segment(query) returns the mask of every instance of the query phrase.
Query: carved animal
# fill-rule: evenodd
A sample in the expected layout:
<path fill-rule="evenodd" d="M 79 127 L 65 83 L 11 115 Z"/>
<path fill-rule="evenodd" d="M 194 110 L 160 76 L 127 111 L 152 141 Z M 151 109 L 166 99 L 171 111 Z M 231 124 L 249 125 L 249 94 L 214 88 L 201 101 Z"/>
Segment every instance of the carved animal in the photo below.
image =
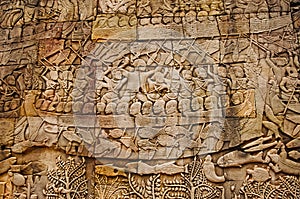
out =
<path fill-rule="evenodd" d="M 173 162 L 161 164 L 162 165 L 155 165 L 155 173 L 161 173 L 159 174 L 163 173 L 168 175 L 172 175 L 184 172 L 185 168 L 184 166 L 179 166 L 173 163 L 175 163 L 173 160 Z"/>
<path fill-rule="evenodd" d="M 134 142 L 133 141 L 131 137 L 122 137 L 121 139 L 120 137 L 120 142 L 126 146 L 126 147 L 131 149 L 136 152 L 138 151 L 138 149 Z"/>
<path fill-rule="evenodd" d="M 247 169 L 247 173 L 251 175 L 252 175 L 252 180 L 259 182 L 264 182 L 270 179 L 271 178 L 269 173 L 269 169 L 262 168 L 257 166 L 256 164 L 254 167 L 254 169 Z"/>
<path fill-rule="evenodd" d="M 123 130 L 119 129 L 112 129 L 114 130 L 109 130 L 109 135 L 112 137 L 118 139 L 116 138 L 121 138 L 124 134 L 125 132 Z"/>
<path fill-rule="evenodd" d="M 162 174 L 172 175 L 184 172 L 185 168 L 184 166 L 180 166 L 176 165 L 174 161 L 162 164 L 160 164 L 153 166 L 147 164 L 141 161 L 137 162 L 134 162 L 126 164 L 127 170 L 134 173 L 138 172 L 140 175 L 149 174 Z"/>
<path fill-rule="evenodd" d="M 127 163 L 126 166 L 128 171 L 135 173 L 139 173 L 140 175 L 149 174 L 155 173 L 155 167 L 142 162 L 143 161 L 138 161 L 140 162 L 135 162 Z"/>
<path fill-rule="evenodd" d="M 240 167 L 244 164 L 251 163 L 261 163 L 265 162 L 263 159 L 263 152 L 260 152 L 256 155 L 250 155 L 249 153 L 245 153 L 241 151 L 232 151 L 234 152 L 230 152 L 222 156 L 217 160 L 217 164 L 221 167 Z"/>
<path fill-rule="evenodd" d="M 170 4 L 171 3 L 166 0 L 155 0 L 153 1 L 149 1 L 150 4 L 152 9 L 152 15 L 157 14 L 157 10 L 158 12 L 160 9 L 169 10 L 167 11 L 172 11 L 172 9 L 170 5 Z"/>
<path fill-rule="evenodd" d="M 147 127 L 145 128 L 141 128 L 138 132 L 138 134 L 141 138 L 150 139 L 154 138 L 158 133 L 158 130 L 154 128 Z"/>
<path fill-rule="evenodd" d="M 263 142 L 270 141 L 272 138 L 272 136 L 268 136 L 270 137 L 263 137 L 256 140 L 242 147 L 243 148 L 245 152 L 256 152 L 261 151 L 268 148 L 275 146 L 275 145 L 279 143 L 276 141 L 269 143 L 265 143 Z"/>
<path fill-rule="evenodd" d="M 124 170 L 125 169 L 118 168 L 111 165 L 96 165 L 95 168 L 95 173 L 101 175 L 110 176 L 114 177 L 112 176 L 122 176 L 127 177 L 127 175 Z"/>
<path fill-rule="evenodd" d="M 115 142 L 108 140 L 101 138 L 103 139 L 98 139 L 100 140 L 100 144 L 99 144 L 95 146 L 95 150 L 94 153 L 97 154 L 102 155 L 112 151 L 117 150 L 121 148 L 121 144 L 117 142 Z"/>
<path fill-rule="evenodd" d="M 300 137 L 297 138 L 292 140 L 286 144 L 287 148 L 296 148 L 300 147 Z"/>
<path fill-rule="evenodd" d="M 2 174 L 6 172 L 10 169 L 10 166 L 16 163 L 17 159 L 16 157 L 11 157 L 9 158 L 4 160 L 0 162 L 0 174 Z"/>
<path fill-rule="evenodd" d="M 213 161 L 212 163 L 212 159 L 210 155 L 207 155 L 203 164 L 203 170 L 204 174 L 209 181 L 214 182 L 225 182 L 225 177 L 223 176 L 217 176 L 217 174 L 215 172 L 215 167 Z"/>
<path fill-rule="evenodd" d="M 13 153 L 22 153 L 29 149 L 30 148 L 36 146 L 44 146 L 46 141 L 47 141 L 46 139 L 45 141 L 40 143 L 41 142 L 36 142 L 28 140 L 26 140 L 21 142 L 20 142 L 13 145 L 12 148 L 11 147 Z"/>
<path fill-rule="evenodd" d="M 271 162 L 269 164 L 270 166 L 276 173 L 281 172 L 288 174 L 295 175 L 300 175 L 300 163 L 298 163 L 288 159 L 286 156 L 285 152 L 281 152 L 281 154 L 279 155 L 277 154 L 275 148 L 274 150 L 272 149 L 267 153 L 267 157 L 269 157 Z"/>

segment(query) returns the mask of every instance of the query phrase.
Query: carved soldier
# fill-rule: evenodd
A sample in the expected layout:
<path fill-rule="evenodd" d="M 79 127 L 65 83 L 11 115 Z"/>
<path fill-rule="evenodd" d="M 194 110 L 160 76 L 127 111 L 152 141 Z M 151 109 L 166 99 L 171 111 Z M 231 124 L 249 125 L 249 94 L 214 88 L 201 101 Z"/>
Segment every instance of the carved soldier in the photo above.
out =
<path fill-rule="evenodd" d="M 291 67 L 290 66 L 287 70 L 288 75 L 287 77 L 283 77 L 281 82 L 280 83 L 280 89 L 282 90 L 281 94 L 281 98 L 284 100 L 286 100 L 291 101 L 289 100 L 293 99 L 293 101 L 297 102 L 299 101 L 296 95 L 295 94 L 299 92 L 297 89 L 300 84 L 300 81 L 298 77 L 298 73 L 296 69 Z"/>

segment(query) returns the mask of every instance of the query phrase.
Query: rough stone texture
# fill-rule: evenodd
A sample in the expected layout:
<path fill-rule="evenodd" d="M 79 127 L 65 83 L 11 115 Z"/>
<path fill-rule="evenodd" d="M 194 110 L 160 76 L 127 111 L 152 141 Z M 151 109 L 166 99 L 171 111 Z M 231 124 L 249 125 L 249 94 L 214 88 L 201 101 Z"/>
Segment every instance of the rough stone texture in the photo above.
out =
<path fill-rule="evenodd" d="M 169 199 L 173 198 L 210 199 L 285 199 L 289 198 L 298 199 L 300 195 L 300 62 L 299 58 L 300 2 L 295 0 L 115 0 L 1 0 L 0 5 L 0 68 L 0 199 L 78 199 L 82 198 L 95 199 Z"/>

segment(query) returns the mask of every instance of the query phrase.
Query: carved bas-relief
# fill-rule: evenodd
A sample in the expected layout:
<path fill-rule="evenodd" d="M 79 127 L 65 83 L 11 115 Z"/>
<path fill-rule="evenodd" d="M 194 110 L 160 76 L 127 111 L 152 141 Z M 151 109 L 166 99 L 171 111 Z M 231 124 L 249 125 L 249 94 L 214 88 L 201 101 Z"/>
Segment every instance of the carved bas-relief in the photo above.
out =
<path fill-rule="evenodd" d="M 55 197 L 62 198 L 60 197 L 69 198 L 84 198 L 87 194 L 87 181 L 85 175 L 86 172 L 85 167 L 85 161 L 84 159 L 80 162 L 77 163 L 74 159 L 70 157 L 67 161 L 63 161 L 59 156 L 56 161 L 57 168 L 51 171 L 49 171 L 47 175 L 49 182 L 46 186 L 44 193 L 46 196 L 46 198 L 51 198 Z"/>
<path fill-rule="evenodd" d="M 145 176 L 130 173 L 128 174 L 123 171 L 117 169 L 110 166 L 96 166 L 95 187 L 96 185 L 95 197 L 100 198 L 103 196 L 110 196 L 114 198 L 128 198 L 126 197 L 135 198 L 174 198 L 172 197 L 181 198 L 224 198 L 224 191 L 223 187 L 211 184 L 214 183 L 225 182 L 224 176 L 217 176 L 210 156 L 207 156 L 204 161 L 200 160 L 195 160 L 186 166 L 185 171 L 178 171 L 171 176 L 169 176 L 159 172 L 157 174 L 153 173 Z M 154 169 L 154 167 L 148 165 L 146 171 L 150 171 Z M 103 186 L 109 186 L 108 190 Z"/>
<path fill-rule="evenodd" d="M 299 45 L 300 13 L 300 2 L 294 0 L 82 0 L 1 0 L 0 8 L 0 199 L 75 199 L 79 198 L 100 199 L 115 198 L 132 199 L 173 199 L 177 198 L 192 199 L 298 199 L 300 194 L 300 75 Z"/>
<path fill-rule="evenodd" d="M 84 110 L 96 115 L 99 127 L 95 145 L 95 149 L 92 153 L 97 157 L 107 157 L 151 160 L 152 159 L 174 159 L 182 155 L 188 157 L 194 154 L 220 150 L 223 145 L 224 134 L 222 126 L 224 122 L 223 117 L 255 117 L 254 91 L 241 88 L 242 81 L 248 81 L 244 75 L 243 68 L 235 66 L 236 75 L 228 76 L 228 68 L 211 64 L 213 60 L 209 57 L 196 45 L 187 40 L 160 42 L 156 41 L 142 42 L 134 42 L 123 45 L 116 43 L 109 44 L 103 43 L 98 45 L 94 52 L 87 56 L 88 65 L 77 70 L 86 70 L 82 75 L 89 75 L 88 70 L 94 71 L 96 81 L 91 85 L 87 85 L 85 92 L 96 92 L 95 96 L 89 95 L 96 105 L 85 101 L 86 97 L 76 98 L 73 107 L 73 112 L 76 104 L 82 104 Z M 78 75 L 73 84 L 79 82 L 80 86 L 84 85 L 84 78 Z M 232 95 L 225 97 L 227 90 L 231 90 Z M 77 91 L 78 88 L 73 87 L 73 93 Z"/>

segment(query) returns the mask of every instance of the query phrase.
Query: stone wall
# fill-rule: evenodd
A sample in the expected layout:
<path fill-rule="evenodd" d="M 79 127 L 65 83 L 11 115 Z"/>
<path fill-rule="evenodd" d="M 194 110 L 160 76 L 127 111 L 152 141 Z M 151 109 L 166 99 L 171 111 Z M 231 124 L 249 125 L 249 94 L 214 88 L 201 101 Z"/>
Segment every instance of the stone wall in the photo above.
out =
<path fill-rule="evenodd" d="M 180 198 L 203 199 L 283 199 L 300 197 L 300 63 L 299 57 L 300 2 L 295 0 L 78 0 L 0 0 L 0 145 L 0 199 L 81 199 L 176 199 Z"/>

